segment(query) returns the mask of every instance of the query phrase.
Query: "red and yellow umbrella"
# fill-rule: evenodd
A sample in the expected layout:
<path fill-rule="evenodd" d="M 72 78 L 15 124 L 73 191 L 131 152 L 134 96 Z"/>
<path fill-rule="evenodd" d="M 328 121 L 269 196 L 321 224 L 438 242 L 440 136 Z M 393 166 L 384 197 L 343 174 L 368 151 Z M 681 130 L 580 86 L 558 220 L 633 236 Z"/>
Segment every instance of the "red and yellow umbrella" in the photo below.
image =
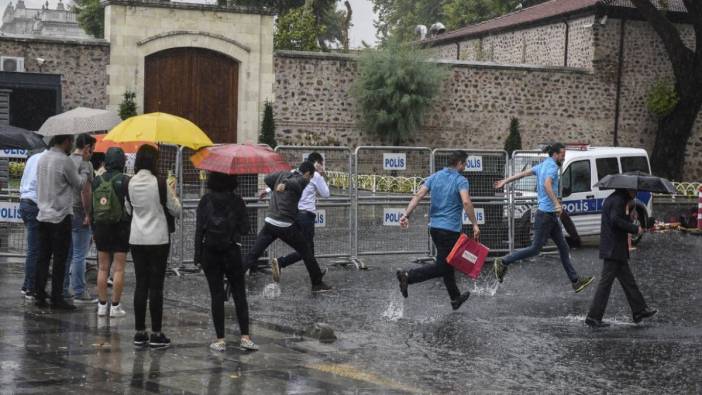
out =
<path fill-rule="evenodd" d="M 249 144 L 225 144 L 203 148 L 191 157 L 191 161 L 195 167 L 199 169 L 228 174 L 266 174 L 281 171 L 291 170 L 290 166 L 279 153 L 266 146 Z"/>
<path fill-rule="evenodd" d="M 156 146 L 156 144 L 148 142 L 140 141 L 142 142 L 117 142 L 106 140 L 104 140 L 106 134 L 101 134 L 99 135 L 94 135 L 97 141 L 94 151 L 100 153 L 106 153 L 109 148 L 113 147 L 117 147 L 122 148 L 125 153 L 136 153 L 141 146 L 145 144 Z"/>

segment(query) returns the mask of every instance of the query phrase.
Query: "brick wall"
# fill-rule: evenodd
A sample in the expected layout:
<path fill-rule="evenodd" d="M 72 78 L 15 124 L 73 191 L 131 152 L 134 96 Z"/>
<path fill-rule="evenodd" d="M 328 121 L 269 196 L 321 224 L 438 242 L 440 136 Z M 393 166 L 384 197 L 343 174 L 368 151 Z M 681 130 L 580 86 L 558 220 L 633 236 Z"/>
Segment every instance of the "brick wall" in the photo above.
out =
<path fill-rule="evenodd" d="M 50 39 L 35 40 L 6 37 L 0 37 L 0 55 L 5 56 L 14 56 L 25 57 L 25 71 L 37 73 L 42 72 L 61 75 L 63 109 L 68 110 L 80 106 L 96 108 L 104 108 L 107 104 L 106 88 L 107 84 L 107 77 L 106 70 L 109 57 L 110 47 L 106 42 L 98 40 L 90 41 L 77 41 Z M 36 58 L 42 58 L 46 60 L 40 71 Z"/>

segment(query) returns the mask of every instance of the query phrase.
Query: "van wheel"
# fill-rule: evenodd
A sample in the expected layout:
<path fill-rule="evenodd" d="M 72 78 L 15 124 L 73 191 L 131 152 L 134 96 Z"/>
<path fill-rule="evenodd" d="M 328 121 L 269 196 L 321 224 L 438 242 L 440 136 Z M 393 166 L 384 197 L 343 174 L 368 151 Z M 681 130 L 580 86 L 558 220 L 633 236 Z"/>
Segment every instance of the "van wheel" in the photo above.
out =
<path fill-rule="evenodd" d="M 636 209 L 637 217 L 634 222 L 637 226 L 641 226 L 645 229 L 647 228 L 649 220 L 645 211 L 640 207 Z M 636 234 L 632 236 L 632 243 L 635 247 L 642 239 L 643 235 Z"/>

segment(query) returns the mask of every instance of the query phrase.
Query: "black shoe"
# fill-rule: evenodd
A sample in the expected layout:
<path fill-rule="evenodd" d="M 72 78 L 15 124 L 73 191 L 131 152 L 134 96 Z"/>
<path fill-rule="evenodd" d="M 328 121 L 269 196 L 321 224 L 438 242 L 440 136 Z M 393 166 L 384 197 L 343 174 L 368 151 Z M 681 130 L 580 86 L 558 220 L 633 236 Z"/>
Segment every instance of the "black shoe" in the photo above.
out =
<path fill-rule="evenodd" d="M 406 271 L 398 270 L 396 273 L 398 281 L 399 281 L 400 290 L 404 298 L 408 298 L 408 274 Z"/>
<path fill-rule="evenodd" d="M 152 333 L 150 337 L 149 344 L 150 347 L 154 349 L 160 349 L 169 347 L 172 341 L 168 338 L 162 333 L 158 335 Z"/>
<path fill-rule="evenodd" d="M 134 335 L 134 339 L 133 342 L 135 346 L 144 347 L 148 345 L 149 341 L 149 336 L 147 332 L 138 332 Z"/>
<path fill-rule="evenodd" d="M 451 303 L 453 310 L 458 310 L 464 302 L 468 300 L 470 296 L 470 292 L 466 290 L 466 292 L 460 295 L 457 300 L 452 300 Z"/>
<path fill-rule="evenodd" d="M 646 307 L 644 310 L 634 314 L 633 319 L 635 323 L 639 323 L 644 319 L 649 318 L 656 314 L 657 310 Z"/>
<path fill-rule="evenodd" d="M 40 308 L 48 308 L 49 306 L 45 298 L 43 298 L 37 297 L 35 303 L 36 306 Z"/>
<path fill-rule="evenodd" d="M 55 310 L 70 311 L 76 310 L 76 306 L 73 306 L 75 305 L 69 303 L 62 299 L 57 301 L 52 302 L 51 307 L 51 308 Z"/>
<path fill-rule="evenodd" d="M 589 276 L 586 277 L 583 277 L 579 278 L 576 282 L 572 283 L 572 286 L 575 292 L 575 293 L 579 293 L 592 283 L 595 277 Z"/>
<path fill-rule="evenodd" d="M 333 287 L 327 284 L 322 281 L 318 284 L 312 286 L 312 292 L 315 293 L 322 293 L 332 291 Z"/>
<path fill-rule="evenodd" d="M 586 325 L 587 325 L 592 328 L 603 328 L 608 327 L 611 325 L 608 323 L 606 323 L 600 320 L 596 320 L 592 318 L 588 317 L 587 317 L 585 321 Z"/>

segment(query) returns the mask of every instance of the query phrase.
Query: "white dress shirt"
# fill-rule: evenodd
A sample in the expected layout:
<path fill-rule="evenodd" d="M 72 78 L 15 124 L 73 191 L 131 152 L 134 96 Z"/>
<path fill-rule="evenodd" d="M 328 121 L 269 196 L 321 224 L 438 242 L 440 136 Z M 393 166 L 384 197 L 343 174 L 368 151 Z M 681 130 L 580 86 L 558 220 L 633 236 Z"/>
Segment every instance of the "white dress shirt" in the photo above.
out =
<path fill-rule="evenodd" d="M 20 184 L 20 198 L 30 200 L 35 203 L 38 203 L 37 188 L 37 172 L 38 164 L 40 159 L 47 150 L 41 152 L 33 155 L 26 162 Z"/>
<path fill-rule="evenodd" d="M 129 243 L 133 245 L 161 245 L 169 243 L 169 235 L 166 217 L 160 199 L 157 178 L 148 170 L 141 170 L 130 179 L 128 187 L 129 198 L 125 203 L 126 211 L 132 215 L 131 228 Z M 171 188 L 167 187 L 167 193 L 166 206 L 170 214 L 178 218 L 181 213 L 181 205 Z"/>
<path fill-rule="evenodd" d="M 324 178 L 317 172 L 315 172 L 309 183 L 304 189 L 300 200 L 298 204 L 298 210 L 305 211 L 312 213 L 316 213 L 316 203 L 317 195 L 323 198 L 327 198 L 330 197 L 330 190 Z"/>

